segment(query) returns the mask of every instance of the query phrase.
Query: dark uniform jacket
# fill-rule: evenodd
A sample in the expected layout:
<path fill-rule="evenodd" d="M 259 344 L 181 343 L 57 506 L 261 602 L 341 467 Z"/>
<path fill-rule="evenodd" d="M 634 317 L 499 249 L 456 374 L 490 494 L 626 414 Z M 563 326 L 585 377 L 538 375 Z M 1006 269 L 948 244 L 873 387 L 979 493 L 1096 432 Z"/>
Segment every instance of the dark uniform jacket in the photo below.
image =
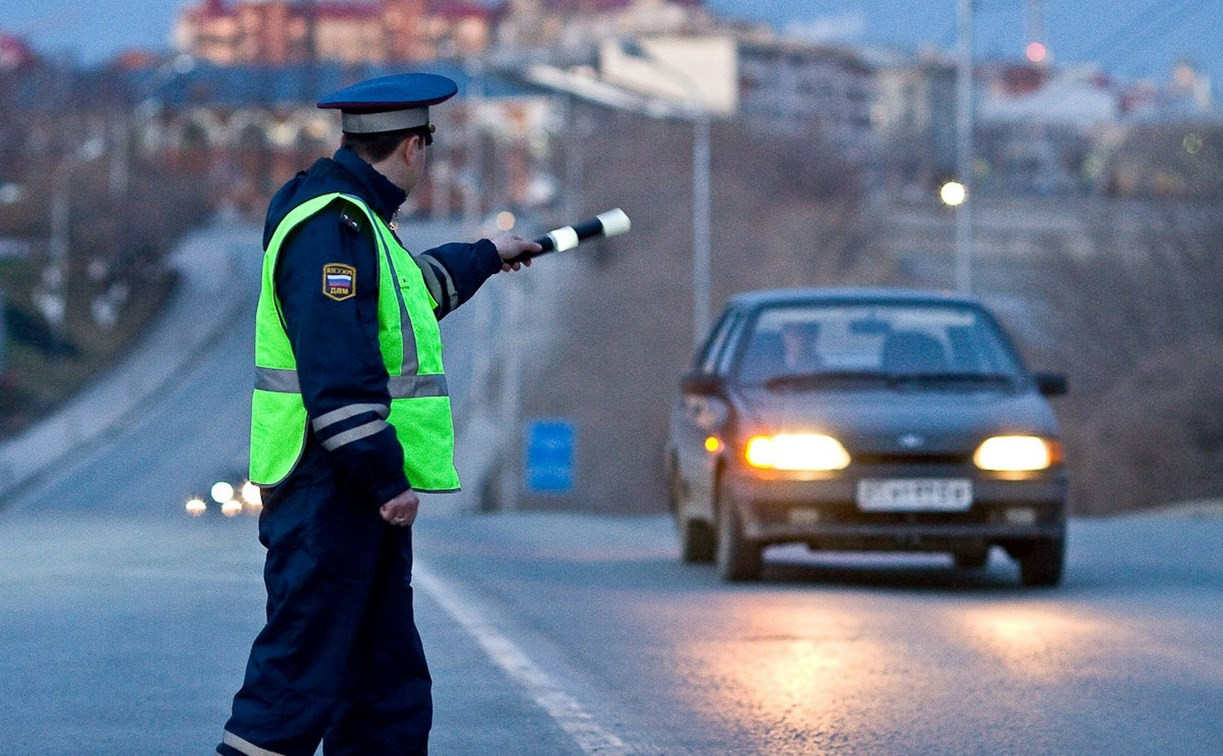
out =
<path fill-rule="evenodd" d="M 340 472 L 347 480 L 360 482 L 372 499 L 382 504 L 411 487 L 403 469 L 403 451 L 390 424 L 374 433 L 339 445 L 328 442 L 348 430 L 382 420 L 368 405 L 389 405 L 388 377 L 379 348 L 377 314 L 378 276 L 377 247 L 367 218 L 340 199 L 299 225 L 280 248 L 275 275 L 275 285 L 287 331 L 295 355 L 304 404 L 311 420 L 350 407 L 356 413 L 318 429 L 310 426 L 302 459 L 285 484 L 297 477 Z M 270 203 L 264 234 L 265 248 L 279 223 L 296 206 L 323 193 L 342 192 L 360 197 L 388 224 L 407 195 L 349 149 L 340 148 L 331 159 L 321 159 L 281 188 Z M 435 315 L 440 319 L 470 298 L 488 278 L 500 270 L 501 261 L 494 245 L 487 238 L 474 244 L 452 243 L 414 256 L 437 305 Z M 323 267 L 337 262 L 355 268 L 355 296 L 338 302 L 322 293 Z"/>

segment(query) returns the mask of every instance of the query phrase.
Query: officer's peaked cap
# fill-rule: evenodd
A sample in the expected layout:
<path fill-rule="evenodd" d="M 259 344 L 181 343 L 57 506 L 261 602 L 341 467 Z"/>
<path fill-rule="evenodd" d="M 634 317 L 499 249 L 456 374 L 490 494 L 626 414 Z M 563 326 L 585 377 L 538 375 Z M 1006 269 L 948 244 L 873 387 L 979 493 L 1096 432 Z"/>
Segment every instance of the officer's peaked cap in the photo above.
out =
<path fill-rule="evenodd" d="M 458 92 L 457 84 L 445 76 L 423 73 L 406 73 L 378 77 L 357 83 L 327 95 L 316 104 L 320 109 L 339 109 L 342 113 L 342 131 L 351 134 L 379 133 L 422 127 L 429 125 L 428 107 L 448 100 Z"/>

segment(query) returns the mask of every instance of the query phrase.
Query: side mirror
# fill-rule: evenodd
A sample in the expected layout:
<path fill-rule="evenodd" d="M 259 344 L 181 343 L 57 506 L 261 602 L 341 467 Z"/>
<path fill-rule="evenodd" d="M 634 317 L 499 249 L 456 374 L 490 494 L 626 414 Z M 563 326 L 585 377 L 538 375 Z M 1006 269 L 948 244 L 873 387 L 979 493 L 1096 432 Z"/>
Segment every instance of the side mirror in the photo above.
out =
<path fill-rule="evenodd" d="M 686 373 L 681 377 L 680 390 L 684 395 L 705 396 L 722 396 L 724 392 L 724 384 L 721 376 L 697 370 Z"/>
<path fill-rule="evenodd" d="M 1061 373 L 1037 372 L 1033 376 L 1038 392 L 1047 397 L 1054 397 L 1066 395 L 1068 392 L 1068 380 L 1066 375 Z"/>

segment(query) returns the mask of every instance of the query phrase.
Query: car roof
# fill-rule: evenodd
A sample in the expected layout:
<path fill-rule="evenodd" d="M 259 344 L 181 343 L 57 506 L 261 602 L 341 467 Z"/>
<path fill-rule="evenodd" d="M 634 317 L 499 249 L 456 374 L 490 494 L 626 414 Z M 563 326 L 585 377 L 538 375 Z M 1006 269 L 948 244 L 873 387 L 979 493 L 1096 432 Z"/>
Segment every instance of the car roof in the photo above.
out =
<path fill-rule="evenodd" d="M 874 288 L 860 287 L 821 287 L 817 288 L 789 288 L 748 291 L 735 294 L 728 300 L 727 307 L 739 309 L 754 309 L 765 306 L 784 304 L 857 304 L 888 303 L 969 306 L 982 309 L 983 305 L 979 299 L 966 295 L 946 291 L 883 287 Z"/>

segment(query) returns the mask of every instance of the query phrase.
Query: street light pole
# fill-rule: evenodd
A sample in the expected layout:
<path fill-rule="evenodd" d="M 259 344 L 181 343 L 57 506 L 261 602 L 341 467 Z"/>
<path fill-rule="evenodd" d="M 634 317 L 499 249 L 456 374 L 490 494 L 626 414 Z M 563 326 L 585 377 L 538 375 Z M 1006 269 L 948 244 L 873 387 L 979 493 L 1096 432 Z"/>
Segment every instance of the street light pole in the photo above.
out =
<path fill-rule="evenodd" d="M 972 288 L 973 231 L 972 216 L 975 202 L 972 159 L 973 139 L 973 24 L 974 0 L 959 0 L 958 9 L 957 113 L 957 178 L 964 188 L 964 200 L 955 208 L 956 218 L 955 249 L 955 284 L 958 291 L 968 293 Z"/>
<path fill-rule="evenodd" d="M 635 39 L 620 42 L 620 49 L 628 56 L 647 60 L 654 67 L 668 72 L 686 92 L 690 102 L 688 108 L 693 127 L 692 146 L 692 222 L 693 244 L 692 277 L 693 301 L 693 347 L 700 345 L 708 329 L 711 318 L 712 213 L 711 180 L 712 167 L 711 146 L 711 112 L 705 102 L 700 88 L 688 73 L 660 59 L 641 46 Z"/>
<path fill-rule="evenodd" d="M 79 157 L 75 154 L 62 159 L 52 172 L 51 189 L 49 256 L 50 267 L 54 271 L 51 275 L 58 280 L 62 275 L 67 261 L 69 240 L 70 198 L 68 176 L 73 167 L 77 164 Z"/>
<path fill-rule="evenodd" d="M 693 312 L 694 344 L 699 346 L 710 324 L 711 298 L 711 121 L 708 110 L 702 108 L 694 118 L 692 191 L 693 195 Z"/>
<path fill-rule="evenodd" d="M 112 151 L 109 178 L 109 185 L 112 199 L 126 195 L 130 181 L 132 154 L 131 138 L 139 132 L 142 122 L 159 108 L 156 101 L 161 89 L 177 79 L 190 73 L 196 68 L 197 61 L 191 54 L 183 53 L 164 63 L 153 72 L 152 76 L 137 87 L 131 99 L 134 105 L 130 114 L 125 114 L 115 121 L 112 138 Z"/>
<path fill-rule="evenodd" d="M 466 103 L 467 119 L 464 137 L 467 142 L 466 169 L 467 179 L 463 196 L 463 216 L 469 232 L 473 232 L 479 224 L 483 210 L 481 196 L 484 188 L 483 143 L 480 120 L 484 97 L 483 63 L 477 59 L 471 59 L 466 64 L 470 79 L 469 92 Z"/>
<path fill-rule="evenodd" d="M 96 159 L 105 152 L 105 143 L 96 137 L 84 143 L 77 151 L 62 158 L 53 171 L 51 181 L 50 233 L 48 249 L 48 266 L 43 275 L 46 291 L 37 297 L 41 309 L 57 339 L 64 338 L 67 312 L 67 283 L 69 268 L 68 261 L 70 248 L 71 190 L 70 179 L 72 171 L 78 166 Z"/>

